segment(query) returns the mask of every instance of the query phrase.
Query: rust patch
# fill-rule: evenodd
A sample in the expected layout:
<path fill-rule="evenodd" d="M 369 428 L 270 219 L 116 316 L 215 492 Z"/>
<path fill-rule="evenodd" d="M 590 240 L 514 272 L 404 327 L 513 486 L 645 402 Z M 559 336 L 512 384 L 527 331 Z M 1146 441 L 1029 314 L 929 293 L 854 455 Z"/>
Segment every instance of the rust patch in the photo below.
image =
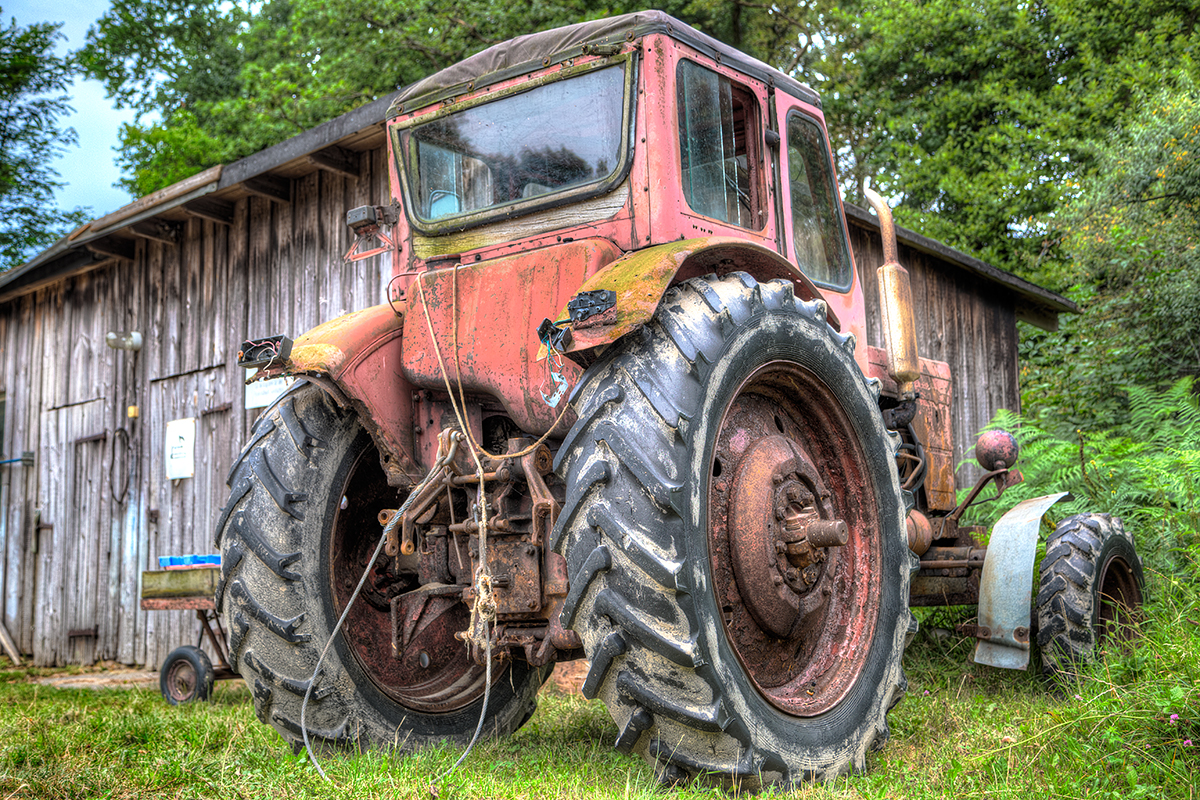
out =
<path fill-rule="evenodd" d="M 863 456 L 848 418 L 827 386 L 799 364 L 773 361 L 756 370 L 739 390 L 723 417 L 711 470 L 708 512 L 711 566 L 715 595 L 722 611 L 726 634 L 739 660 L 761 694 L 777 709 L 794 716 L 813 717 L 833 709 L 860 677 L 876 626 L 882 593 L 878 512 Z"/>

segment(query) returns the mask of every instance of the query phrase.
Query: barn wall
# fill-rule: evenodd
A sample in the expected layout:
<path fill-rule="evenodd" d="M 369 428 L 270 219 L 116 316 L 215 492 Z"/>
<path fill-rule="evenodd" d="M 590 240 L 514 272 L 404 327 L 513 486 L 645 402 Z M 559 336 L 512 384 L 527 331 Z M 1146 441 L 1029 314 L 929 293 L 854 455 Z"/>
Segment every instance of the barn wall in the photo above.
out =
<path fill-rule="evenodd" d="M 161 555 L 213 552 L 213 524 L 226 498 L 225 477 L 257 411 L 244 411 L 244 372 L 236 367 L 236 353 L 243 337 L 285 333 L 293 336 L 341 313 L 382 302 L 391 267 L 386 256 L 347 265 L 340 260 L 352 242 L 342 220 L 348 207 L 385 201 L 387 190 L 383 151 L 362 154 L 361 176 L 354 181 L 319 171 L 294 181 L 290 205 L 252 196 L 237 202 L 231 226 L 191 218 L 178 246 L 140 239 L 133 263 L 119 262 L 0 305 L 0 392 L 4 392 L 3 458 L 34 450 L 36 466 L 0 465 L 0 593 L 3 622 L 20 647 L 42 665 L 110 659 L 156 667 L 172 648 L 197 640 L 194 612 L 142 612 L 139 607 L 139 574 Z M 196 418 L 196 477 L 168 482 L 164 475 L 164 427 L 169 420 Z M 107 348 L 106 332 L 140 330 L 146 343 L 139 353 Z M 68 636 L 71 631 L 92 630 L 96 635 Z M 130 405 L 139 406 L 136 419 L 126 416 Z"/>
<path fill-rule="evenodd" d="M 1017 331 L 1014 295 L 989 281 L 985 281 L 964 270 L 950 267 L 939 258 L 900 244 L 900 261 L 910 272 L 919 352 L 921 357 L 949 363 L 953 389 L 952 414 L 955 466 L 967 457 L 971 462 L 956 471 L 959 486 L 971 484 L 982 472 L 974 463 L 973 447 L 978 434 L 1000 407 L 1019 412 L 1020 405 Z M 863 281 L 867 310 L 867 332 L 869 345 L 884 347 L 876 272 L 883 260 L 878 229 L 868 229 L 851 221 L 849 228 L 853 250 Z"/>

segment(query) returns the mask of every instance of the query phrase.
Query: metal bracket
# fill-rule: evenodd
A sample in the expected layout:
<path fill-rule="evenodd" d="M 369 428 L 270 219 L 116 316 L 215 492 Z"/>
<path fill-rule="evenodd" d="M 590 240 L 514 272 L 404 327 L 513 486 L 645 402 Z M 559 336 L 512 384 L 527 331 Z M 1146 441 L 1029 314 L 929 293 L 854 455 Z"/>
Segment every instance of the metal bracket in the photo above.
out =
<path fill-rule="evenodd" d="M 581 292 L 570 300 L 567 307 L 570 321 L 576 324 L 603 313 L 616 306 L 616 292 L 611 290 L 594 290 Z"/>
<path fill-rule="evenodd" d="M 1032 596 L 1032 574 L 1041 519 L 1047 510 L 1068 493 L 1062 492 L 1021 501 L 1005 514 L 992 529 L 983 566 L 979 595 L 977 641 L 974 662 L 1002 668 L 1025 670 L 1028 664 L 1030 644 L 1030 613 Z"/>

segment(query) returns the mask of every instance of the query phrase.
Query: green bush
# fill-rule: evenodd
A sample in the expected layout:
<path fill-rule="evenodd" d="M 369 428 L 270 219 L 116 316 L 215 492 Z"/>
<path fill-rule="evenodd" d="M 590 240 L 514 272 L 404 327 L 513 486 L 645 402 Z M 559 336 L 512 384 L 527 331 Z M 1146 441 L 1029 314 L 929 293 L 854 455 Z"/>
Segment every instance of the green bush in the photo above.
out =
<path fill-rule="evenodd" d="M 1003 428 L 1013 433 L 1022 448 L 1018 466 L 1026 481 L 1006 492 L 1002 502 L 980 506 L 969 511 L 975 522 L 990 525 L 1018 501 L 1054 491 L 1068 491 L 1072 494 L 1052 509 L 1059 518 L 1081 512 L 1107 512 L 1120 517 L 1134 532 L 1140 553 L 1149 572 L 1184 574 L 1195 564 L 1182 557 L 1182 549 L 1200 543 L 1200 512 L 1197 508 L 1197 496 L 1200 491 L 1200 410 L 1192 378 L 1183 378 L 1162 392 L 1136 386 L 1127 387 L 1129 422 L 1104 430 L 1076 429 L 1073 437 L 1054 433 L 1028 417 L 1005 410 L 998 412 L 987 428 Z"/>

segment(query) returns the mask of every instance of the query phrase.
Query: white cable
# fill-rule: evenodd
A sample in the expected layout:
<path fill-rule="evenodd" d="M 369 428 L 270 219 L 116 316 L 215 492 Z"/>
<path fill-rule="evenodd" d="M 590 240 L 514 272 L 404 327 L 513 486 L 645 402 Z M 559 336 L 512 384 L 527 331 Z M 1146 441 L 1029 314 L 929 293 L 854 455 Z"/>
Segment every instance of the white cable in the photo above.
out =
<path fill-rule="evenodd" d="M 421 482 L 415 486 L 399 509 L 384 528 L 378 544 L 347 604 L 329 637 L 320 655 L 302 701 L 300 721 L 302 736 L 307 754 L 321 776 L 326 781 L 331 782 L 320 764 L 311 746 L 306 725 L 306 714 L 307 706 L 325 658 L 335 638 L 345 621 L 388 537 L 402 518 L 410 505 L 424 487 L 429 484 L 442 468 L 451 462 L 457 450 L 459 438 L 452 436 L 450 446 L 445 456 L 437 460 L 431 470 Z"/>

